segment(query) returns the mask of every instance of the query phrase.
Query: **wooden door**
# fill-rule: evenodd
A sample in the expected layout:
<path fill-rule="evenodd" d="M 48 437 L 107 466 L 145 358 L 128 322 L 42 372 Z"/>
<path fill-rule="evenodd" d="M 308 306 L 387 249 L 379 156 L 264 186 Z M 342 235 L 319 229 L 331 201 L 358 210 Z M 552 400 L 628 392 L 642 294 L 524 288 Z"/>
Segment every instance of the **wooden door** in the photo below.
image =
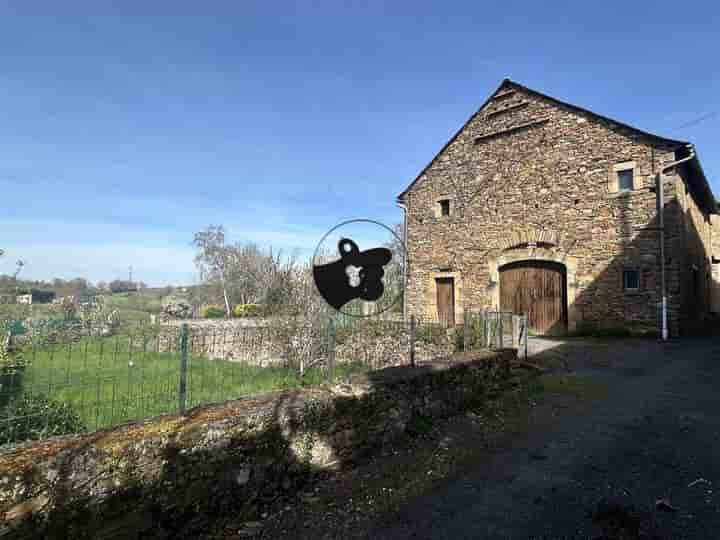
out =
<path fill-rule="evenodd" d="M 445 326 L 454 325 L 455 321 L 454 302 L 454 278 L 436 278 L 437 301 L 438 321 Z"/>
<path fill-rule="evenodd" d="M 511 311 L 515 313 L 528 313 L 529 328 L 538 334 L 553 335 L 561 335 L 567 331 L 566 275 L 564 266 L 558 263 L 539 261 L 524 261 L 504 266 L 500 272 L 500 306 L 502 311 Z"/>

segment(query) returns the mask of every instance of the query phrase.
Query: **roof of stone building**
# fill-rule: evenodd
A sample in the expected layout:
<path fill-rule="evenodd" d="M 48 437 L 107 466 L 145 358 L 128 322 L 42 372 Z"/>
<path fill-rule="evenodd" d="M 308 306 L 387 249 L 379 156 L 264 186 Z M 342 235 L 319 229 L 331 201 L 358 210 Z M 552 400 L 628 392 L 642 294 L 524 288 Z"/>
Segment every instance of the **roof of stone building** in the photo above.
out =
<path fill-rule="evenodd" d="M 509 79 L 505 78 L 498 87 L 460 128 L 397 198 L 398 201 L 402 201 L 404 197 L 414 186 L 434 162 L 445 150 L 462 132 L 466 127 L 485 107 L 502 88 L 514 88 L 539 97 L 556 104 L 561 107 L 568 108 L 577 112 L 583 113 L 632 131 L 640 135 L 653 140 L 658 143 L 668 145 L 677 149 L 685 149 L 692 144 L 687 141 L 667 138 L 645 131 L 630 125 L 567 102 L 562 101 L 556 98 L 532 89 Z M 683 168 L 690 171 L 692 187 L 699 195 L 709 211 L 719 212 L 720 209 L 702 169 L 695 149 L 696 157 Z"/>

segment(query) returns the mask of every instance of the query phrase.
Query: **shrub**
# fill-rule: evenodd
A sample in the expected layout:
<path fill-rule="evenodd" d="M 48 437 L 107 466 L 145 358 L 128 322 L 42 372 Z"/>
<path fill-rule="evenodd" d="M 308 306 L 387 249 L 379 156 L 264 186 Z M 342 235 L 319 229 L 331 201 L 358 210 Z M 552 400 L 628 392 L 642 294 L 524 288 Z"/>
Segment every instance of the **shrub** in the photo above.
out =
<path fill-rule="evenodd" d="M 202 313 L 202 317 L 210 319 L 217 318 L 221 318 L 225 316 L 225 310 L 219 306 L 215 305 L 210 305 L 203 308 Z"/>
<path fill-rule="evenodd" d="M 0 409 L 0 444 L 5 444 L 31 440 L 40 440 L 48 437 L 83 432 L 88 429 L 79 415 L 70 404 L 54 401 L 41 395 L 26 396 L 10 402 L 7 406 Z"/>
<path fill-rule="evenodd" d="M 416 340 L 428 344 L 441 344 L 445 335 L 446 330 L 442 326 L 436 325 L 421 325 L 417 327 L 416 336 Z"/>
<path fill-rule="evenodd" d="M 353 332 L 351 327 L 347 326 L 339 326 L 335 331 L 335 342 L 337 345 L 341 345 L 348 341 L 348 340 L 352 335 Z"/>
<path fill-rule="evenodd" d="M 260 315 L 261 309 L 258 304 L 237 304 L 234 309 L 234 313 L 235 317 L 243 318 L 246 317 L 256 317 Z"/>
<path fill-rule="evenodd" d="M 465 340 L 463 327 L 458 327 L 453 330 L 453 337 L 455 349 L 455 352 L 459 352 L 464 351 L 465 344 Z"/>

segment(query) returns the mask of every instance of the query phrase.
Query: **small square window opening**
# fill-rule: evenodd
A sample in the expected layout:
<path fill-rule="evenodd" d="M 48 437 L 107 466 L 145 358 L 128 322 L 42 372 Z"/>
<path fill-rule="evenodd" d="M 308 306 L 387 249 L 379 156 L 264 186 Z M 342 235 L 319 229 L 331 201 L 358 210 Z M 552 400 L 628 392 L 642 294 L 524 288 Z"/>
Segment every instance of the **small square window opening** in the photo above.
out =
<path fill-rule="evenodd" d="M 635 269 L 627 269 L 623 271 L 623 285 L 625 290 L 639 290 L 640 276 L 639 270 Z"/>
<path fill-rule="evenodd" d="M 450 200 L 446 199 L 444 200 L 440 200 L 439 202 L 440 206 L 440 210 L 441 216 L 449 216 L 450 214 Z"/>
<path fill-rule="evenodd" d="M 618 181 L 618 191 L 629 191 L 633 190 L 633 171 L 634 170 L 630 169 L 625 170 L 617 171 Z"/>

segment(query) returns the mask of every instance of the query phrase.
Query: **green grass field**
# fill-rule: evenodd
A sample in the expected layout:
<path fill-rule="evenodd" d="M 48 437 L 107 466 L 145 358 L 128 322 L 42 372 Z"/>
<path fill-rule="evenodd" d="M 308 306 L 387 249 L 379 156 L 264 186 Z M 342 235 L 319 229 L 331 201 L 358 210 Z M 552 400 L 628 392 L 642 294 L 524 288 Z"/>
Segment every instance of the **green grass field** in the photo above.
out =
<path fill-rule="evenodd" d="M 85 338 L 77 343 L 26 351 L 23 357 L 30 363 L 21 374 L 5 378 L 0 395 L 39 394 L 60 402 L 69 403 L 81 416 L 90 431 L 164 413 L 178 412 L 179 398 L 178 385 L 180 376 L 179 353 L 160 353 L 148 350 L 150 346 L 139 338 L 117 336 L 110 338 Z M 295 369 L 280 367 L 263 368 L 242 363 L 208 359 L 203 356 L 189 355 L 187 378 L 187 409 L 202 404 L 225 401 L 247 395 L 283 389 L 320 385 L 327 381 L 326 369 L 316 368 L 307 370 L 302 380 Z M 359 364 L 336 365 L 335 373 L 338 378 L 367 370 Z"/>
<path fill-rule="evenodd" d="M 119 318 L 123 323 L 129 323 L 146 322 L 150 320 L 150 315 L 161 313 L 163 297 L 157 292 L 150 293 L 142 292 L 105 294 L 102 297 L 107 307 L 112 310 L 117 310 Z M 60 319 L 64 316 L 55 304 L 36 304 L 31 305 L 9 304 L 0 304 L 0 317 L 12 319 L 24 319 L 28 317 L 36 320 L 49 319 Z"/>

